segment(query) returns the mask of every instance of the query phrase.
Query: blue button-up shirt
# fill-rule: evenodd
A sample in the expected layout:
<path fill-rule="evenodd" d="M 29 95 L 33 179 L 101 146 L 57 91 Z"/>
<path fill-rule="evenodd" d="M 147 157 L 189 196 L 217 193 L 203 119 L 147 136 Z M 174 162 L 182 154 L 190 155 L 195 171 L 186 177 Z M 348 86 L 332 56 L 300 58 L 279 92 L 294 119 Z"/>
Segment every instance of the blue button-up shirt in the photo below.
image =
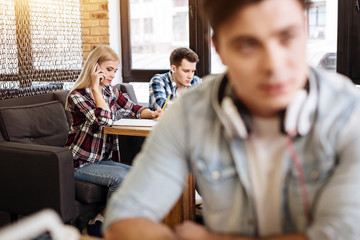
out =
<path fill-rule="evenodd" d="M 178 88 L 178 87 L 175 82 L 172 78 L 172 73 L 170 70 L 169 72 L 162 74 L 158 74 L 154 75 L 149 84 L 149 108 L 154 111 L 162 108 L 168 96 L 170 95 L 169 101 L 173 101 L 176 97 L 177 95 L 176 92 Z M 197 76 L 194 76 L 190 84 L 192 86 L 200 84 L 203 80 Z"/>

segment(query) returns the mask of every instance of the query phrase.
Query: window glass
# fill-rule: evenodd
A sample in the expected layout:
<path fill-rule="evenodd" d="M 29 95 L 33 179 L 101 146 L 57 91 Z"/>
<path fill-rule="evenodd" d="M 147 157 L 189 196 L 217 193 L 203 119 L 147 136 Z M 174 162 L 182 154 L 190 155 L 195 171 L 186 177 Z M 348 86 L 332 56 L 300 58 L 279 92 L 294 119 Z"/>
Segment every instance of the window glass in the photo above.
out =
<path fill-rule="evenodd" d="M 131 61 L 132 69 L 169 69 L 169 57 L 172 50 L 178 47 L 189 47 L 189 25 L 188 0 L 168 0 L 146 1 L 139 5 L 136 0 L 130 0 L 130 30 L 131 52 Z M 157 9 L 160 11 L 151 11 L 148 9 Z"/>
<path fill-rule="evenodd" d="M 308 36 L 307 49 L 307 59 L 310 66 L 321 68 L 332 72 L 336 72 L 336 63 L 337 41 L 338 5 L 338 1 L 332 0 L 311 0 L 313 1 L 308 1 L 305 13 L 306 15 Z"/>
<path fill-rule="evenodd" d="M 178 30 L 174 32 L 173 39 L 174 42 L 187 42 L 189 38 L 188 31 L 189 31 L 188 26 L 188 20 L 187 22 L 188 17 L 188 13 L 186 12 L 180 12 L 173 16 L 173 29 L 177 29 Z"/>
<path fill-rule="evenodd" d="M 137 98 L 139 104 L 145 105 L 148 104 L 149 100 L 149 83 L 147 82 L 130 82 L 133 86 L 135 94 Z"/>
<path fill-rule="evenodd" d="M 313 0 L 311 1 L 307 1 L 307 5 L 305 13 L 306 17 L 308 37 L 307 48 L 307 61 L 310 66 L 321 68 L 335 73 L 336 69 L 337 36 L 337 23 L 338 1 L 332 0 Z M 211 43 L 211 73 L 222 73 L 226 68 L 221 61 L 215 50 L 214 46 Z"/>
<path fill-rule="evenodd" d="M 188 4 L 188 0 L 174 0 L 174 5 L 177 6 L 187 6 Z"/>

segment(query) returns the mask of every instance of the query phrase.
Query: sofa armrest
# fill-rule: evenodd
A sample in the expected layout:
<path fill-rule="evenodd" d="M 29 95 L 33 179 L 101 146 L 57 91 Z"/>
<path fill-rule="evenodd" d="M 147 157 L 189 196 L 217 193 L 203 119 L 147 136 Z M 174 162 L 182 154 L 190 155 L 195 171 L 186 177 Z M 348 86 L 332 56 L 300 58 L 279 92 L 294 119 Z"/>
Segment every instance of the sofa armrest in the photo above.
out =
<path fill-rule="evenodd" d="M 44 208 L 51 208 L 58 212 L 65 222 L 72 220 L 75 216 L 75 187 L 74 180 L 73 159 L 70 150 L 60 147 L 0 141 L 0 189 L 1 193 L 0 204 L 0 209 L 12 213 L 24 215 L 30 214 Z"/>

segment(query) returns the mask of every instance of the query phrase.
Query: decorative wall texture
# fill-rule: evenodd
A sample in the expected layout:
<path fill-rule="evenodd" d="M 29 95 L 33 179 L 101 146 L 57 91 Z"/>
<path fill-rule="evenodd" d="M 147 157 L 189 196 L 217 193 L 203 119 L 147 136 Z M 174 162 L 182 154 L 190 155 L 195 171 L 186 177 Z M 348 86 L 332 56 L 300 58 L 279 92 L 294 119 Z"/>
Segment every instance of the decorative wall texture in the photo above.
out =
<path fill-rule="evenodd" d="M 33 95 L 61 89 L 70 89 L 80 73 L 83 63 L 93 48 L 102 44 L 109 44 L 109 29 L 108 0 L 53 0 L 49 2 L 41 0 L 0 0 L 0 99 Z"/>

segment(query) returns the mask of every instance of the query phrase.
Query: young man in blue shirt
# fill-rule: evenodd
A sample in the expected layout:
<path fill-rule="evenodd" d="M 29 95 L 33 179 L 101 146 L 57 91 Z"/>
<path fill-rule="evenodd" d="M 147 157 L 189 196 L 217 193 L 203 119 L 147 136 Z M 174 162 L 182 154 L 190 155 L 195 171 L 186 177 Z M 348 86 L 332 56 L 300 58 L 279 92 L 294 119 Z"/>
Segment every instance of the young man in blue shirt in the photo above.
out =
<path fill-rule="evenodd" d="M 170 56 L 170 62 L 171 68 L 169 72 L 162 74 L 157 74 L 153 76 L 149 84 L 149 109 L 155 110 L 162 109 L 169 95 L 170 95 L 169 101 L 168 103 L 172 102 L 175 98 L 179 96 L 189 87 L 200 84 L 202 81 L 202 79 L 194 75 L 196 70 L 196 65 L 199 60 L 198 56 L 195 52 L 188 48 L 181 47 L 173 50 Z"/>

